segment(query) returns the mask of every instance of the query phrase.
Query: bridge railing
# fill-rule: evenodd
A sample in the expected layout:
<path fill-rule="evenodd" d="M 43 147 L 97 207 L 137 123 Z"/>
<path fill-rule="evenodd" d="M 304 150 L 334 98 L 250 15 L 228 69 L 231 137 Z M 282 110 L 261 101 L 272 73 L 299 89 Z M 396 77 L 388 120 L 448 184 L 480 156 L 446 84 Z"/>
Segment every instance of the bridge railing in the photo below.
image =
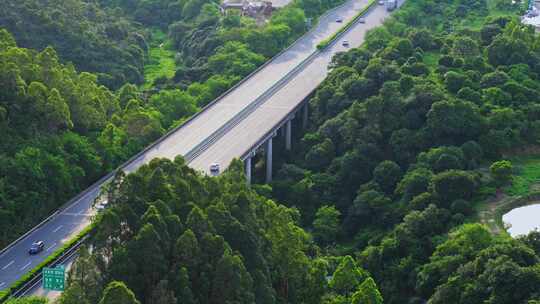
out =
<path fill-rule="evenodd" d="M 131 157 L 117 168 L 99 179 L 87 188 L 65 203 L 52 213 L 45 219 L 21 236 L 2 249 L 0 251 L 0 256 L 26 237 L 56 216 L 60 212 L 71 205 L 82 197 L 104 184 L 114 176 L 118 170 L 124 169 L 147 152 L 162 142 L 177 131 L 190 123 L 241 85 L 273 61 L 291 48 L 301 39 L 316 29 L 315 25 L 303 35 L 297 39 L 286 48 L 282 50 L 253 71 L 219 96 L 181 124 L 166 132 L 164 135 L 147 146 L 142 150 Z M 326 12 L 318 18 L 319 20 L 336 10 L 355 0 L 350 0 Z"/>
<path fill-rule="evenodd" d="M 64 210 L 79 200 L 93 191 L 99 191 L 102 185 L 110 181 L 118 171 L 126 168 L 150 150 L 154 148 L 180 129 L 191 123 L 206 111 L 213 106 L 271 63 L 277 58 L 295 46 L 296 43 L 317 29 L 317 25 L 315 25 L 303 35 L 297 39 L 286 48 L 275 55 L 230 88 L 224 92 L 180 125 L 175 127 L 134 155 L 117 168 L 99 179 L 90 186 L 65 203 L 61 206 L 45 219 L 14 241 L 0 251 L 0 256 L 12 248 L 18 243 L 40 228 Z M 222 126 L 185 155 L 186 159 L 192 159 L 206 148 L 228 130 L 238 123 L 255 109 L 288 80 L 302 69 L 308 62 L 314 58 L 319 51 L 315 48 L 313 52 L 273 85 L 237 114 Z M 319 21 L 335 11 L 357 0 L 349 0 L 327 11 L 319 17 Z"/>
<path fill-rule="evenodd" d="M 343 36 L 348 33 L 355 24 L 359 23 L 361 17 L 367 14 L 375 7 L 374 4 L 378 1 L 370 0 L 370 2 L 366 8 L 362 10 L 359 14 L 355 16 L 354 20 L 336 35 L 333 36 L 333 39 L 327 42 L 328 43 L 325 47 L 321 49 L 317 49 L 312 55 L 314 57 L 309 58 L 309 61 L 313 60 L 319 53 L 323 52 L 333 45 Z M 239 159 L 244 160 L 251 155 L 253 150 L 259 147 L 266 141 L 275 133 L 276 129 L 283 125 L 288 120 L 288 116 L 285 116 L 272 128 L 267 132 L 261 136 L 257 142 L 243 153 Z M 295 112 L 299 110 L 302 105 L 301 101 L 300 103 L 293 108 L 291 112 Z M 306 96 L 310 95 L 314 92 L 309 92 Z M 287 75 L 291 77 L 295 75 L 293 75 Z M 252 108 L 251 112 L 255 110 Z"/>

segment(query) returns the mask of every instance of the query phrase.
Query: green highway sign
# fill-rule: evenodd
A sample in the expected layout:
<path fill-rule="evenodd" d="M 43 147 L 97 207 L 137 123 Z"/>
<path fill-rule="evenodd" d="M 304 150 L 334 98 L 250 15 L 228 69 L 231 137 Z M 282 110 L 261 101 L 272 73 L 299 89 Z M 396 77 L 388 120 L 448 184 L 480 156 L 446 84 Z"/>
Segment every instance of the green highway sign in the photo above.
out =
<path fill-rule="evenodd" d="M 43 288 L 47 290 L 51 290 L 62 291 L 64 290 L 65 282 L 65 271 L 63 265 L 55 268 L 49 268 L 45 267 L 42 271 L 42 276 Z"/>

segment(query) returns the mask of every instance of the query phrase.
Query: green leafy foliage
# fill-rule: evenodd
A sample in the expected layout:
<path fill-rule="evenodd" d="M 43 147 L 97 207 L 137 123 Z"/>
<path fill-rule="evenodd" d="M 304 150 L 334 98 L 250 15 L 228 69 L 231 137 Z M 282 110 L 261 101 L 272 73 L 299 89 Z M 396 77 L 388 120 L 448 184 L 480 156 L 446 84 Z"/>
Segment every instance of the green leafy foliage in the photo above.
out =
<path fill-rule="evenodd" d="M 491 180 L 478 168 L 518 148 L 536 144 L 540 135 L 538 35 L 511 17 L 500 16 L 498 9 L 518 10 L 502 1 L 463 0 L 448 2 L 408 1 L 384 26 L 367 33 L 365 46 L 333 57 L 330 74 L 311 99 L 313 125 L 270 187 L 257 187 L 286 205 L 281 205 L 246 187 L 241 164 L 234 161 L 229 171 L 216 178 L 205 177 L 190 169 L 182 158 L 154 160 L 128 176 L 119 171 L 107 193 L 111 207 L 98 216 L 90 254 L 85 248 L 69 275 L 69 286 L 59 303 L 322 303 L 327 304 L 378 303 L 421 303 L 536 303 L 540 279 L 537 232 L 517 240 L 491 234 L 485 226 L 471 223 L 472 204 Z M 9 203 L 0 210 L 2 240 L 9 240 L 21 226 L 30 225 L 38 218 L 20 211 L 45 200 L 47 210 L 99 176 L 196 111 L 283 48 L 305 31 L 305 17 L 315 17 L 338 2 L 296 1 L 275 14 L 263 27 L 241 16 L 221 16 L 214 2 L 203 1 L 121 1 L 103 0 L 99 3 L 143 24 L 168 30 L 167 56 L 169 73 L 171 53 L 175 51 L 175 76 L 157 77 L 151 81 L 162 90 L 143 98 L 136 87 L 126 83 L 116 94 L 97 84 L 99 77 L 60 64 L 52 47 L 38 53 L 18 48 L 8 33 L 0 30 L 0 127 L 7 139 L 0 144 L 0 197 Z M 491 170 L 498 181 L 508 180 L 509 165 L 500 162 Z"/>
<path fill-rule="evenodd" d="M 109 283 L 103 292 L 103 296 L 99 302 L 99 304 L 141 304 L 135 297 L 133 293 L 123 282 L 114 281 Z"/>
<path fill-rule="evenodd" d="M 349 256 L 345 256 L 340 263 L 337 268 L 332 277 L 331 281 L 329 282 L 329 286 L 338 292 L 345 295 L 351 294 L 362 281 L 366 279 L 366 275 L 362 269 L 358 268 L 356 264 L 353 259 Z"/>
<path fill-rule="evenodd" d="M 177 298 L 188 303 L 273 303 L 277 301 L 302 304 L 307 298 L 313 303 L 320 302 L 323 297 L 336 293 L 348 297 L 360 287 L 361 293 L 378 294 L 375 284 L 359 285 L 370 276 L 349 257 L 343 259 L 335 271 L 328 290 L 326 275 L 331 268 L 325 257 L 312 255 L 315 246 L 306 232 L 297 225 L 298 212 L 260 196 L 246 186 L 241 163 L 236 160 L 229 170 L 217 178 L 203 176 L 186 166 L 182 158 L 178 157 L 173 161 L 157 158 L 130 175 L 117 174 L 108 193 L 110 207 L 102 212 L 97 219 L 98 228 L 90 241 L 94 248 L 91 255 L 84 251 L 69 275 L 69 287 L 60 299 L 62 304 L 75 303 L 75 295 L 83 301 L 105 303 L 145 303 L 167 299 L 167 303 L 175 303 Z"/>
<path fill-rule="evenodd" d="M 126 159 L 163 134 L 164 130 L 196 112 L 195 100 L 188 93 L 177 91 L 164 91 L 151 97 L 149 104 L 144 102 L 137 88 L 132 85 L 125 85 L 116 93 L 98 84 L 96 75 L 85 72 L 78 73 L 72 65 L 62 65 L 55 50 L 49 47 L 40 52 L 17 47 L 13 39 L 6 30 L 0 30 L 2 41 L 0 51 L 0 131 L 3 135 L 0 145 L 0 195 L 2 202 L 0 209 L 0 245 L 4 246 L 40 221 L 58 207 Z"/>
<path fill-rule="evenodd" d="M 144 38 L 129 21 L 112 11 L 104 11 L 97 3 L 78 0 L 57 0 L 44 2 L 36 0 L 5 0 L 0 11 L 0 28 L 4 28 L 12 34 L 20 46 L 41 51 L 51 45 L 58 53 L 63 63 L 72 62 L 78 70 L 97 73 L 100 83 L 113 88 L 118 88 L 126 82 L 139 84 L 143 82 L 143 67 L 147 46 Z"/>
<path fill-rule="evenodd" d="M 339 222 L 340 212 L 332 206 L 321 206 L 318 210 L 315 216 L 315 219 L 313 223 L 314 231 L 314 237 L 324 243 L 329 243 L 335 241 L 336 238 L 339 231 Z"/>
<path fill-rule="evenodd" d="M 16 299 L 12 299 L 6 302 L 6 304 L 45 304 L 49 302 L 47 300 L 43 298 L 33 297 L 23 297 L 25 298 Z"/>
<path fill-rule="evenodd" d="M 503 16 L 487 1 L 465 1 L 439 2 L 426 0 L 405 3 L 385 25 L 366 33 L 364 46 L 333 57 L 329 75 L 310 100 L 312 126 L 304 135 L 301 143 L 287 159 L 273 183 L 272 197 L 285 204 L 299 208 L 306 226 L 312 226 L 314 235 L 318 237 L 315 221 L 320 207 L 332 202 L 341 215 L 341 236 L 336 245 L 326 251 L 357 255 L 357 264 L 370 273 L 386 303 L 435 303 L 526 302 L 538 296 L 529 286 L 513 296 L 509 288 L 518 288 L 487 269 L 498 268 L 497 272 L 511 271 L 518 282 L 528 275 L 536 282 L 538 258 L 535 254 L 526 264 L 513 259 L 521 253 L 481 254 L 485 250 L 499 246 L 529 251 L 522 242 L 493 237 L 485 227 L 478 225 L 461 225 L 474 219 L 473 203 L 486 194 L 480 190 L 493 185 L 484 165 L 522 148 L 537 145 L 539 117 L 536 113 L 539 90 L 537 58 L 533 55 L 539 36 L 510 16 Z M 349 303 L 346 297 L 336 295 L 325 303 Z M 362 301 L 380 302 L 376 294 L 362 294 Z M 506 183 L 511 169 L 505 164 L 501 172 Z M 349 289 L 354 303 L 356 290 Z M 472 262 L 480 254 L 483 260 Z"/>
<path fill-rule="evenodd" d="M 507 160 L 501 160 L 503 161 L 498 161 L 493 163 L 490 167 L 490 171 L 493 178 L 498 185 L 502 185 L 509 182 L 511 180 L 512 176 L 512 171 L 513 167 L 511 162 Z"/>
<path fill-rule="evenodd" d="M 352 296 L 352 304 L 383 304 L 383 299 L 380 293 L 376 287 L 376 285 L 372 278 L 367 278 L 359 287 L 357 292 Z"/>
<path fill-rule="evenodd" d="M 533 155 L 529 157 L 518 157 L 512 160 L 512 166 L 515 167 L 515 171 L 517 171 L 512 177 L 512 182 L 511 186 L 507 190 L 509 194 L 516 195 L 523 195 L 531 192 L 531 188 L 540 177 L 540 164 L 538 160 L 538 156 Z"/>

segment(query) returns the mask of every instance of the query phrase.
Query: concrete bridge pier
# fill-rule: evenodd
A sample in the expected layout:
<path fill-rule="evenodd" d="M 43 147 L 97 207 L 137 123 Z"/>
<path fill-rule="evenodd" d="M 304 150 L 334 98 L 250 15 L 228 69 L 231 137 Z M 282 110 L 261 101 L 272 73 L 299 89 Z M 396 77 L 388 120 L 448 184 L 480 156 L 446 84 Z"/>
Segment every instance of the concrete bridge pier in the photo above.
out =
<path fill-rule="evenodd" d="M 245 169 L 246 181 L 247 185 L 250 185 L 251 183 L 251 178 L 252 174 L 251 173 L 252 165 L 251 163 L 252 157 L 251 155 L 247 158 L 245 159 L 244 164 Z"/>
<path fill-rule="evenodd" d="M 303 128 L 307 128 L 308 124 L 308 113 L 309 103 L 310 102 L 306 101 L 303 107 L 303 113 L 302 122 Z"/>
<path fill-rule="evenodd" d="M 272 137 L 271 137 L 267 140 L 266 145 L 266 183 L 270 183 L 272 180 Z"/>
<path fill-rule="evenodd" d="M 292 140 L 291 136 L 292 128 L 292 118 L 286 122 L 286 126 L 285 133 L 286 134 L 285 145 L 286 150 L 289 151 L 291 150 L 291 144 Z"/>

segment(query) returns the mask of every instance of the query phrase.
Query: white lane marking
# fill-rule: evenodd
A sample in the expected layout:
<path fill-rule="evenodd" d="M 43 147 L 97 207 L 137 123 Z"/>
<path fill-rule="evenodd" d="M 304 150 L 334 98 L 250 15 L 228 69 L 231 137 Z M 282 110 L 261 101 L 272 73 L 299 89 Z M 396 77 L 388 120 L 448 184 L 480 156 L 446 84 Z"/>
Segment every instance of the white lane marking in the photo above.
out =
<path fill-rule="evenodd" d="M 46 249 L 47 252 L 55 246 L 56 246 L 57 243 L 56 242 L 54 243 Z"/>
<path fill-rule="evenodd" d="M 83 217 L 86 216 L 90 216 L 93 214 L 88 213 L 84 213 L 82 212 L 78 213 L 74 213 L 64 212 L 66 213 L 62 213 L 62 215 L 75 216 L 79 216 Z"/>
<path fill-rule="evenodd" d="M 63 225 L 58 226 L 55 230 L 54 228 L 53 232 L 55 233 L 63 227 Z"/>
<path fill-rule="evenodd" d="M 4 270 L 6 269 L 14 263 L 14 260 L 11 261 L 6 265 L 1 269 Z"/>
<path fill-rule="evenodd" d="M 29 262 L 19 269 L 22 270 L 23 270 L 31 264 L 31 261 Z"/>
<path fill-rule="evenodd" d="M 63 210 L 66 211 L 67 211 L 75 206 L 79 203 L 86 199 L 88 196 L 93 194 L 102 187 L 100 186 L 96 189 L 94 189 L 88 192 L 71 205 L 65 209 Z"/>

